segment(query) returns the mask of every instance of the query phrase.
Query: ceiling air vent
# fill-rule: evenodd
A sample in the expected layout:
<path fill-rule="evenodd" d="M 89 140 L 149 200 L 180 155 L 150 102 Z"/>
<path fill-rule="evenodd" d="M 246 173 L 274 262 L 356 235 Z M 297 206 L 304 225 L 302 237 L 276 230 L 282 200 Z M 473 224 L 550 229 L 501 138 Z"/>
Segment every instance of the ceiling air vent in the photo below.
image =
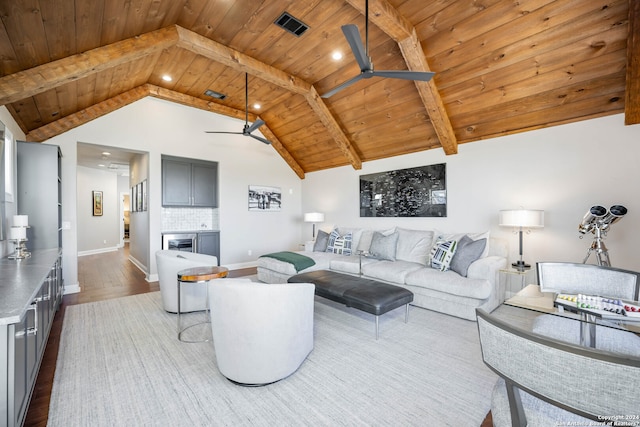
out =
<path fill-rule="evenodd" d="M 227 96 L 223 94 L 209 89 L 204 92 L 205 95 L 218 99 L 224 100 L 226 97 Z"/>
<path fill-rule="evenodd" d="M 296 18 L 285 12 L 275 21 L 275 24 L 290 32 L 298 37 L 302 35 L 309 27 L 305 24 Z"/>

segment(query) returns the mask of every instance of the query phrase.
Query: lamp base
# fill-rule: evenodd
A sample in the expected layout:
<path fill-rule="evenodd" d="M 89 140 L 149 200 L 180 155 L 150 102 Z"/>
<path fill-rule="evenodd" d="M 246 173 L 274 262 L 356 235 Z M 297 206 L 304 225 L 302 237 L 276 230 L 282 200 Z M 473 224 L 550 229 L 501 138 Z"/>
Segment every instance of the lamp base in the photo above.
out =
<path fill-rule="evenodd" d="M 525 263 L 524 261 L 520 260 L 519 261 L 512 263 L 512 267 L 519 271 L 523 271 L 531 268 L 531 265 Z"/>

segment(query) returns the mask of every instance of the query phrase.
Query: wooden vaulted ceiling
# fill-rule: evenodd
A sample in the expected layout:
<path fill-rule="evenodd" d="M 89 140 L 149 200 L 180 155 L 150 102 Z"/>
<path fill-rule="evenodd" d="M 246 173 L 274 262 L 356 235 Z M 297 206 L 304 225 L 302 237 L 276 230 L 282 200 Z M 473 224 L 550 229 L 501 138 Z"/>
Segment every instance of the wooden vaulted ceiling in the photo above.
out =
<path fill-rule="evenodd" d="M 365 0 L 0 0 L 0 105 L 5 105 L 31 142 L 45 140 L 149 95 L 244 120 L 244 75 L 249 74 L 249 100 L 262 104 L 259 111 L 250 105 L 250 121 L 259 117 L 267 123 L 259 130 L 301 179 L 305 173 L 346 165 L 360 170 L 362 162 L 430 149 L 443 149 L 446 154 L 457 154 L 458 145 L 487 138 L 624 112 L 626 125 L 640 123 L 640 1 L 629 0 L 369 0 L 369 52 L 376 69 L 434 71 L 436 76 L 428 83 L 376 78 L 365 79 L 325 100 L 321 95 L 360 72 L 340 27 L 347 23 L 356 24 L 365 38 Z M 273 24 L 285 10 L 310 27 L 300 38 Z M 227 95 L 219 101 L 203 94 L 208 88 Z M 334 50 L 344 53 L 341 61 L 330 58 Z M 209 123 L 202 123 L 202 131 L 213 130 Z M 172 82 L 163 81 L 162 75 L 171 75 Z"/>

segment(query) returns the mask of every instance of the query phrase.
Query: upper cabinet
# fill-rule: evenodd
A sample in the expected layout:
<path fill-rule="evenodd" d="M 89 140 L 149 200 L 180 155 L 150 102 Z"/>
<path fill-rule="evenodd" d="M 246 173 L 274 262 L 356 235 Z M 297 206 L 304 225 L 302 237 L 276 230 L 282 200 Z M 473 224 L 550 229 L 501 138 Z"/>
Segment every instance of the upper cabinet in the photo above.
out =
<path fill-rule="evenodd" d="M 162 206 L 167 207 L 217 207 L 217 163 L 176 157 L 162 156 Z"/>

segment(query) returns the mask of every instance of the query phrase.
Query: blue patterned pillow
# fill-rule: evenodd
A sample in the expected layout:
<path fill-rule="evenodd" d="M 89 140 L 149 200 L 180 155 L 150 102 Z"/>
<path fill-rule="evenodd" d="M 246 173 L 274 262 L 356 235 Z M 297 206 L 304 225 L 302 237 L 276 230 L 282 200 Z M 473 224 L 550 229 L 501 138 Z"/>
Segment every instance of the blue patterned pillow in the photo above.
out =
<path fill-rule="evenodd" d="M 431 262 L 431 267 L 437 269 L 441 271 L 445 271 L 449 270 L 450 263 L 455 253 L 457 247 L 457 243 L 454 239 L 449 241 L 441 241 L 437 242 L 432 249 L 430 254 Z"/>
<path fill-rule="evenodd" d="M 335 228 L 329 236 L 329 239 L 327 247 L 326 252 L 350 256 L 352 253 L 352 233 L 349 232 L 342 236 L 339 233 Z"/>

